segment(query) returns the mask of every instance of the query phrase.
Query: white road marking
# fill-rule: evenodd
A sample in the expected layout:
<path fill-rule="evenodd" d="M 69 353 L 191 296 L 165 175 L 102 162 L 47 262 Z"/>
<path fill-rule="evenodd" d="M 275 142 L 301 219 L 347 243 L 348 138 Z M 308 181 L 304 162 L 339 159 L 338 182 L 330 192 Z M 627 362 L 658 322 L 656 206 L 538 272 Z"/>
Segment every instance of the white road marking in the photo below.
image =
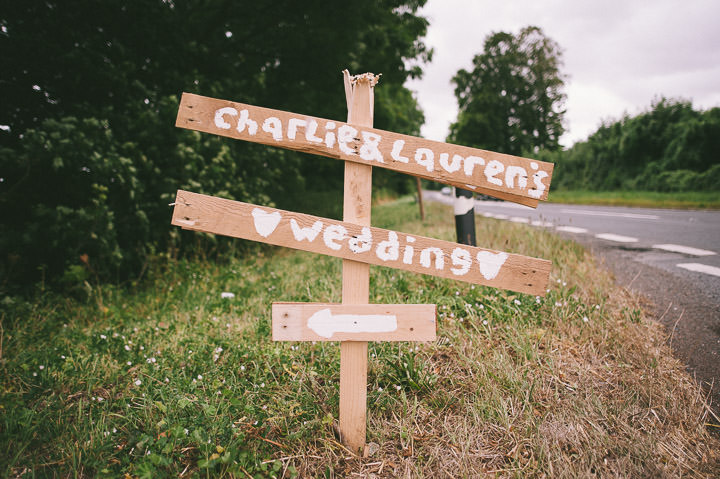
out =
<path fill-rule="evenodd" d="M 559 226 L 555 229 L 558 231 L 566 232 L 571 233 L 587 233 L 588 231 L 587 229 L 578 227 L 566 226 Z"/>
<path fill-rule="evenodd" d="M 629 243 L 633 242 L 637 242 L 638 240 L 637 238 L 625 236 L 609 233 L 602 233 L 600 234 L 596 234 L 595 237 L 601 239 L 617 242 Z"/>
<path fill-rule="evenodd" d="M 685 269 L 696 272 L 700 272 L 720 277 L 720 268 L 712 266 L 696 263 L 682 263 L 675 266 Z"/>
<path fill-rule="evenodd" d="M 486 205 L 492 207 L 499 207 L 520 209 L 524 209 L 528 210 L 535 211 L 535 208 L 524 205 L 514 203 L 506 201 L 479 200 L 476 200 L 476 204 L 481 205 Z"/>
<path fill-rule="evenodd" d="M 492 213 L 486 212 L 482 214 L 484 215 L 483 216 L 487 218 L 493 218 L 496 216 Z"/>
<path fill-rule="evenodd" d="M 508 219 L 509 217 L 507 215 L 501 214 L 495 214 L 494 217 L 495 219 L 504 220 Z"/>
<path fill-rule="evenodd" d="M 552 227 L 554 223 L 537 220 L 536 221 L 532 221 L 531 224 L 532 226 L 545 227 Z"/>
<path fill-rule="evenodd" d="M 509 219 L 511 222 L 520 223 L 524 223 L 526 224 L 530 222 L 531 221 L 527 218 L 521 217 L 512 217 Z"/>
<path fill-rule="evenodd" d="M 607 212 L 586 210 L 570 209 L 564 209 L 560 211 L 564 213 L 583 215 L 593 216 L 616 217 L 626 218 L 641 219 L 650 219 L 655 220 L 659 219 L 659 216 L 655 215 L 638 214 L 630 213 L 625 213 Z"/>
<path fill-rule="evenodd" d="M 718 254 L 716 252 L 712 251 L 679 245 L 671 244 L 660 244 L 658 245 L 653 245 L 653 248 L 658 249 L 664 250 L 672 252 L 676 252 L 694 256 L 706 256 Z"/>

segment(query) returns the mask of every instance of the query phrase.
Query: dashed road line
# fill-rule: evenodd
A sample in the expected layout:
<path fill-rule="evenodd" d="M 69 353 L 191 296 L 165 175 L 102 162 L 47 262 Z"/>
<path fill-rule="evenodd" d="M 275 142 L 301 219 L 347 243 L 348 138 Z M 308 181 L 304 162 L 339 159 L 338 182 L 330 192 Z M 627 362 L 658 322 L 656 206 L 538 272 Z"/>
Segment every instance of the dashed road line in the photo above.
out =
<path fill-rule="evenodd" d="M 554 225 L 553 223 L 544 221 L 536 220 L 537 221 L 532 221 L 531 224 L 532 226 L 543 227 L 553 227 Z"/>
<path fill-rule="evenodd" d="M 696 272 L 700 272 L 720 277 L 720 268 L 712 266 L 702 264 L 698 263 L 682 263 L 675 266 L 692 271 Z"/>
<path fill-rule="evenodd" d="M 637 238 L 620 235 L 615 234 L 611 233 L 602 233 L 600 234 L 596 234 L 595 237 L 601 239 L 617 242 L 626 243 L 631 243 L 639 241 Z"/>
<path fill-rule="evenodd" d="M 591 216 L 616 217 L 624 218 L 641 219 L 650 219 L 654 220 L 659 219 L 659 216 L 655 215 L 628 213 L 606 212 L 586 210 L 572 209 L 564 209 L 560 211 L 564 212 L 562 213 L 577 214 Z"/>
<path fill-rule="evenodd" d="M 716 252 L 712 251 L 695 248 L 686 246 L 671 244 L 660 244 L 658 245 L 652 245 L 653 248 L 672 252 L 676 252 L 694 256 L 708 256 L 717 254 Z"/>
<path fill-rule="evenodd" d="M 508 219 L 510 220 L 509 221 L 516 223 L 522 223 L 527 224 L 531 221 L 527 218 L 523 217 L 512 217 Z"/>
<path fill-rule="evenodd" d="M 578 227 L 566 226 L 559 226 L 555 229 L 558 231 L 580 234 L 581 233 L 587 233 L 588 231 L 587 229 Z"/>

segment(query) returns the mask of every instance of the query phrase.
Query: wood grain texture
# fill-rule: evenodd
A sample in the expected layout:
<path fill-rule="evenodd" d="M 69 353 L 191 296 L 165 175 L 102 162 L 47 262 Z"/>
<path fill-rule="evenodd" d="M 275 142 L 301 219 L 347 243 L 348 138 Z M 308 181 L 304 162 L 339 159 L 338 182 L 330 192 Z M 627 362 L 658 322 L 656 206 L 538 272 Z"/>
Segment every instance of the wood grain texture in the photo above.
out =
<path fill-rule="evenodd" d="M 339 427 L 343 443 L 354 452 L 361 454 L 364 449 L 366 437 L 367 356 L 368 352 L 368 345 L 366 341 L 357 340 L 341 342 L 339 402 Z M 344 221 L 368 227 L 371 220 L 372 166 L 345 161 L 344 180 L 343 213 Z M 350 75 L 346 69 L 343 73 L 348 97 L 348 122 L 366 128 L 373 127 L 374 88 L 377 78 L 371 74 L 366 74 L 348 82 Z M 369 291 L 369 265 L 353 259 L 343 259 L 342 288 L 342 301 L 344 305 L 364 305 L 368 303 Z"/>
<path fill-rule="evenodd" d="M 314 303 L 295 303 L 279 302 L 272 304 L 272 336 L 274 341 L 434 341 L 436 337 L 436 306 L 432 304 L 367 304 L 361 305 Z M 374 331 L 363 331 L 362 317 L 369 317 L 369 324 L 375 315 L 387 319 L 387 326 Z M 360 324 L 349 324 L 349 319 L 353 316 L 361 316 Z M 334 327 L 327 331 L 323 330 L 327 320 L 331 320 Z"/>
<path fill-rule="evenodd" d="M 238 139 L 300 151 L 361 164 L 368 164 L 447 184 L 533 207 L 537 206 L 539 200 L 546 200 L 552 176 L 553 164 L 535 160 L 379 130 L 355 120 L 346 123 L 191 94 L 184 92 L 178 112 L 176 126 Z M 428 156 L 430 152 L 433 156 L 432 162 Z M 455 161 L 455 154 L 462 159 Z"/>
<path fill-rule="evenodd" d="M 235 201 L 179 190 L 177 195 L 173 213 L 172 224 L 186 229 L 224 235 L 347 259 L 369 264 L 383 266 L 541 296 L 545 295 L 551 267 L 551 261 L 511 253 L 507 253 L 373 227 L 364 227 L 355 224 Z M 262 236 L 258 231 L 253 212 L 261 211 L 262 215 L 277 223 L 267 236 Z M 466 253 L 471 261 L 466 274 L 455 274 L 451 269 L 458 269 L 458 258 Z M 492 261 L 506 254 L 506 258 L 493 278 Z M 308 236 L 297 239 L 295 234 L 302 229 L 307 235 L 317 234 L 311 241 Z M 477 256 L 490 261 L 484 264 L 485 274 Z M 379 252 L 392 254 L 384 260 L 379 256 Z M 423 256 L 429 260 L 425 266 L 422 262 Z M 410 264 L 405 263 L 404 259 L 410 259 Z"/>

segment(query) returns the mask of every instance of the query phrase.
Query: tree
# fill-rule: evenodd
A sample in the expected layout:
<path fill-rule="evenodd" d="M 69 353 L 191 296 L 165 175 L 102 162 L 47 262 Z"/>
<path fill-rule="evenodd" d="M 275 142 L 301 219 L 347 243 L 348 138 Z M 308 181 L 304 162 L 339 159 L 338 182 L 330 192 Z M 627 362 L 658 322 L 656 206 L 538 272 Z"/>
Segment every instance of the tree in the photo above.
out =
<path fill-rule="evenodd" d="M 586 141 L 576 143 L 570 149 L 549 154 L 541 151 L 541 156 L 558 164 L 552 181 L 556 188 L 610 191 L 619 189 L 657 191 L 719 191 L 720 185 L 717 180 L 720 173 L 720 108 L 713 108 L 706 111 L 695 110 L 689 100 L 667 98 L 660 96 L 651 104 L 650 108 L 634 116 L 624 115 L 620 120 L 604 122 Z"/>
<path fill-rule="evenodd" d="M 448 140 L 459 144 L 517 155 L 531 152 L 536 153 L 543 149 L 556 151 L 559 147 L 559 139 L 563 132 L 564 78 L 560 71 L 562 64 L 562 52 L 557 43 L 545 36 L 539 27 L 530 26 L 521 30 L 517 36 L 504 32 L 493 33 L 486 38 L 483 52 L 473 58 L 473 71 L 459 70 L 452 80 L 455 86 L 455 93 L 459 106 L 457 121 L 452 125 Z"/>
<path fill-rule="evenodd" d="M 376 127 L 409 133 L 418 129 L 422 118 L 416 103 L 403 86 L 406 79 L 422 74 L 418 66 L 431 58 L 422 40 L 429 22 L 416 13 L 425 0 L 384 0 L 377 2 L 206 0 L 127 0 L 119 3 L 100 0 L 25 0 L 5 3 L 0 11 L 0 85 L 3 101 L 0 110 L 0 206 L 5 212 L 0 222 L 0 292 L 11 285 L 60 277 L 88 263 L 100 278 L 122 278 L 139 271 L 150 251 L 164 251 L 175 232 L 169 225 L 170 204 L 178 187 L 260 204 L 291 205 L 309 187 L 329 188 L 342 174 L 342 161 L 308 158 L 299 153 L 179 129 L 174 126 L 179 98 L 182 91 L 339 120 L 347 118 L 341 71 L 382 73 L 382 101 L 376 105 Z M 397 116 L 399 105 L 412 110 Z M 314 177 L 324 181 L 307 185 Z"/>

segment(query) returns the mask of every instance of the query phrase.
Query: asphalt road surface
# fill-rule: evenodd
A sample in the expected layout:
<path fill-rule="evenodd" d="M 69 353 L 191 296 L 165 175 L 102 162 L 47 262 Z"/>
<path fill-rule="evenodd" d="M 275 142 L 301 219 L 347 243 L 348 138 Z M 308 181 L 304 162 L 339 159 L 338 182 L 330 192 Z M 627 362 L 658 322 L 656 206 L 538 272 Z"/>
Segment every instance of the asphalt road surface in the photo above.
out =
<path fill-rule="evenodd" d="M 612 271 L 618 284 L 640 293 L 652 303 L 650 313 L 668 329 L 670 343 L 676 356 L 688 366 L 688 370 L 708 392 L 714 410 L 718 416 L 720 401 L 720 212 L 574 205 L 542 203 L 536 209 L 501 201 L 475 201 L 476 215 L 551 229 L 584 245 Z M 452 205 L 454 197 L 435 191 L 427 191 L 422 195 L 426 200 L 437 201 Z"/>

